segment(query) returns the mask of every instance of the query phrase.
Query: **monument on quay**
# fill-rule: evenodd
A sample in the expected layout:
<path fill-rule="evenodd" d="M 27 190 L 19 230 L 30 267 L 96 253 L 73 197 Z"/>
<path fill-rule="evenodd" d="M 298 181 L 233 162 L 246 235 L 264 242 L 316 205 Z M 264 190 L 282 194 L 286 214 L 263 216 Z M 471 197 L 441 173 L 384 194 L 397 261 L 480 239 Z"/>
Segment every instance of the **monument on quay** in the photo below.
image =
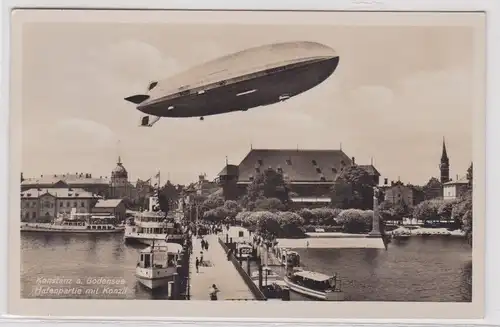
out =
<path fill-rule="evenodd" d="M 377 186 L 373 187 L 373 212 L 372 229 L 370 233 L 369 232 L 368 237 L 382 237 L 382 235 L 380 231 L 380 222 L 379 199 L 380 192 Z"/>

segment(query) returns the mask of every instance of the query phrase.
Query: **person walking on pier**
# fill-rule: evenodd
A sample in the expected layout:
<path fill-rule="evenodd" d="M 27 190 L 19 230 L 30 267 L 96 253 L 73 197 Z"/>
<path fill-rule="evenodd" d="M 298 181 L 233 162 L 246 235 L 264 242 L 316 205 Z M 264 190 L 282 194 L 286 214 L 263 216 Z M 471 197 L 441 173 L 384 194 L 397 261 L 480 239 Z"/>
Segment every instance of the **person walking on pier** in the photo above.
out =
<path fill-rule="evenodd" d="M 196 272 L 199 273 L 199 268 L 200 262 L 198 257 L 196 257 L 195 265 L 196 267 Z"/>
<path fill-rule="evenodd" d="M 210 301 L 211 300 L 218 300 L 217 293 L 221 292 L 220 291 L 214 283 L 209 290 Z"/>

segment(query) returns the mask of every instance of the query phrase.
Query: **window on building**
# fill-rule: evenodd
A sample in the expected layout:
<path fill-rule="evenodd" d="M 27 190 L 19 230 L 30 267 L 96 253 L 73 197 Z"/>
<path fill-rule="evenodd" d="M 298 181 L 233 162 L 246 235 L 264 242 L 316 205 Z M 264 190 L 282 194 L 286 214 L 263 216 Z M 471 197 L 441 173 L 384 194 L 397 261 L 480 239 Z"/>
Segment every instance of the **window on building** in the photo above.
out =
<path fill-rule="evenodd" d="M 344 160 L 341 160 L 341 165 L 345 166 L 346 165 Z"/>
<path fill-rule="evenodd" d="M 326 178 L 323 176 L 321 176 L 320 179 L 322 181 L 326 181 Z"/>
<path fill-rule="evenodd" d="M 332 167 L 332 173 L 336 174 L 337 173 L 337 169 L 334 167 Z"/>
<path fill-rule="evenodd" d="M 74 201 L 73 206 L 74 207 L 76 208 L 78 205 L 76 201 Z"/>
<path fill-rule="evenodd" d="M 63 207 L 63 202 L 59 202 L 59 206 L 62 207 Z"/>
<path fill-rule="evenodd" d="M 278 173 L 282 174 L 283 172 L 282 168 L 280 167 L 278 167 L 277 170 Z"/>
<path fill-rule="evenodd" d="M 262 166 L 263 165 L 263 161 L 264 160 L 260 159 L 258 160 L 258 164 Z"/>
<path fill-rule="evenodd" d="M 83 200 L 81 203 L 81 207 L 85 207 L 85 203 Z"/>
<path fill-rule="evenodd" d="M 292 163 L 290 159 L 287 159 L 286 162 L 287 165 L 292 165 Z"/>
<path fill-rule="evenodd" d="M 259 173 L 260 173 L 260 168 L 255 168 L 256 172 Z"/>
<path fill-rule="evenodd" d="M 321 169 L 318 167 L 317 166 L 316 171 L 317 173 L 321 173 Z"/>
<path fill-rule="evenodd" d="M 312 160 L 312 163 L 315 167 L 317 164 L 316 160 Z"/>
<path fill-rule="evenodd" d="M 36 212 L 32 212 L 32 218 L 36 218 Z"/>

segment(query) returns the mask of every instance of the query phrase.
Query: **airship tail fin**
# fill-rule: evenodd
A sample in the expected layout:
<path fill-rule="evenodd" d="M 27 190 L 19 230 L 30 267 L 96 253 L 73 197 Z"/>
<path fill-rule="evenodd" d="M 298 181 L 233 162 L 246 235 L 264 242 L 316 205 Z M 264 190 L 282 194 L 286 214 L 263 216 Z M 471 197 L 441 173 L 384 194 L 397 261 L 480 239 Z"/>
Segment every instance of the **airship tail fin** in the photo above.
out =
<path fill-rule="evenodd" d="M 151 97 L 149 95 L 139 94 L 137 95 L 130 96 L 126 98 L 125 99 L 125 100 L 131 102 L 135 104 L 139 104 L 145 101 Z"/>

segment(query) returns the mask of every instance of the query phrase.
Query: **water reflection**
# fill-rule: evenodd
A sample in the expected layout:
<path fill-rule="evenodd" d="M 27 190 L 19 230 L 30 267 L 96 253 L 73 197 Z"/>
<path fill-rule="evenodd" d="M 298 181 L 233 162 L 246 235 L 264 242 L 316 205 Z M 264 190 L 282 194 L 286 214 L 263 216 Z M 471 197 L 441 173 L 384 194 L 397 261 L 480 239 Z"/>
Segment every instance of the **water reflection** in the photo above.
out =
<path fill-rule="evenodd" d="M 308 269 L 328 274 L 338 273 L 348 300 L 359 301 L 470 301 L 472 292 L 470 282 L 472 274 L 472 251 L 467 242 L 452 238 L 415 238 L 389 244 L 388 250 L 372 249 L 295 249 L 301 256 L 302 263 Z M 106 296 L 88 295 L 86 298 L 167 299 L 166 289 L 152 293 L 136 282 L 135 271 L 139 251 L 145 246 L 124 244 L 122 235 L 64 235 L 33 233 L 23 233 L 21 239 L 21 273 L 22 297 L 29 297 L 36 284 L 36 278 L 40 276 L 44 277 L 65 276 L 72 279 L 95 277 L 124 278 L 128 292 L 122 296 Z M 292 300 L 306 300 L 306 299 L 292 293 Z M 276 267 L 277 272 L 284 273 L 283 269 Z"/>

